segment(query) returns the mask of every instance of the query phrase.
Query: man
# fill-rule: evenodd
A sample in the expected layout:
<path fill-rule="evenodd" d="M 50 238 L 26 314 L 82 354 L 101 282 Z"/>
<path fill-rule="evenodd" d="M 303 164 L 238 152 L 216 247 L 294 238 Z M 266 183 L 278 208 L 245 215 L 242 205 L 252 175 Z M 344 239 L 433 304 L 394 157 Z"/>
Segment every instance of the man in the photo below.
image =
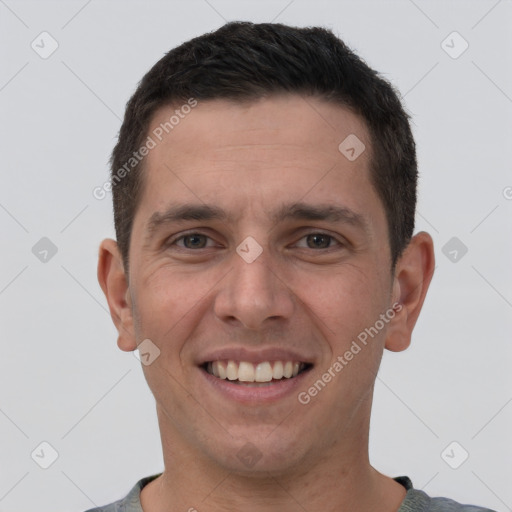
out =
<path fill-rule="evenodd" d="M 407 117 L 394 90 L 329 31 L 319 28 L 298 29 L 278 24 L 228 23 L 217 31 L 191 40 L 168 53 L 146 74 L 129 103 L 112 158 L 112 185 L 117 241 L 102 241 L 97 274 L 119 334 L 118 345 L 124 351 L 139 349 L 145 377 L 155 397 L 165 465 L 164 472 L 141 479 L 123 500 L 96 510 L 133 512 L 222 511 L 467 511 L 488 510 L 428 496 L 413 487 L 408 477 L 387 477 L 369 465 L 368 434 L 374 383 L 384 348 L 399 352 L 407 348 L 434 271 L 433 239 L 424 231 L 413 236 L 417 177 L 415 147 Z"/>

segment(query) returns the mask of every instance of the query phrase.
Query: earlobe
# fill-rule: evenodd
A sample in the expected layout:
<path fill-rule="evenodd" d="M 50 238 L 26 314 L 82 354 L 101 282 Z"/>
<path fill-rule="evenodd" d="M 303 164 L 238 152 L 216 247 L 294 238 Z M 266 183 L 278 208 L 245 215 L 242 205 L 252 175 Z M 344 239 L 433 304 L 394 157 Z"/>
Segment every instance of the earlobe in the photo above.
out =
<path fill-rule="evenodd" d="M 385 348 L 391 351 L 403 351 L 410 345 L 412 333 L 425 299 L 434 271 L 435 261 L 432 238 L 427 232 L 421 232 L 413 237 L 397 263 L 393 286 L 393 300 L 398 306 L 394 308 L 395 316 L 390 324 L 386 335 Z"/>
<path fill-rule="evenodd" d="M 104 239 L 100 245 L 97 273 L 99 283 L 107 299 L 111 316 L 114 323 L 118 331 L 118 345 L 121 350 L 128 351 L 134 351 L 137 347 L 134 331 L 132 308 L 130 296 L 130 292 L 124 270 L 122 259 L 116 241 L 111 239 Z"/>

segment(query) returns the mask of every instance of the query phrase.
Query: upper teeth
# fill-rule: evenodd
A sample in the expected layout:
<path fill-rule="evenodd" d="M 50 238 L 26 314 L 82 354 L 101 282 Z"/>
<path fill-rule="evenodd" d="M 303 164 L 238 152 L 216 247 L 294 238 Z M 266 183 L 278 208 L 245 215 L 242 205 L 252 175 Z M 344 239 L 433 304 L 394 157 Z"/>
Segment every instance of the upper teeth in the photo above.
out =
<path fill-rule="evenodd" d="M 278 379 L 295 377 L 305 366 L 304 363 L 289 361 L 284 362 L 278 361 L 272 363 L 268 361 L 261 362 L 255 365 L 249 362 L 229 360 L 230 361 L 215 361 L 207 364 L 207 371 L 211 374 L 222 379 L 227 379 L 232 381 L 237 380 L 245 382 L 268 382 L 274 379 Z"/>

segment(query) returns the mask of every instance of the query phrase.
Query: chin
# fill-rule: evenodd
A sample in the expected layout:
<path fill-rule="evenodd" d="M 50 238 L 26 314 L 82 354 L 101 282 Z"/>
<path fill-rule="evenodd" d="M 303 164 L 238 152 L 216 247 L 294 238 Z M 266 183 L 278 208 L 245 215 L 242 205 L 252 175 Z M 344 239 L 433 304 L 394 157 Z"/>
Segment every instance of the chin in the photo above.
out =
<path fill-rule="evenodd" d="M 305 435 L 292 435 L 287 429 L 277 425 L 267 426 L 263 429 L 241 428 L 234 429 L 223 441 L 212 439 L 208 450 L 212 459 L 227 471 L 235 473 L 241 476 L 254 477 L 264 477 L 284 475 L 297 468 L 306 455 L 306 448 L 304 444 Z M 278 432 L 281 427 L 282 431 Z"/>

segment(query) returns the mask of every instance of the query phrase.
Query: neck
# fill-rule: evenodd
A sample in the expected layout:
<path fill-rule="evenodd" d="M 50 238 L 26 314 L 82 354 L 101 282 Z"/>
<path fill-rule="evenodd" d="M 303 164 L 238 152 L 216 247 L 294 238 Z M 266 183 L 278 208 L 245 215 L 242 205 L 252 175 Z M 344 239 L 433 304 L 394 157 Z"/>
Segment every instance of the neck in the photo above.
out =
<path fill-rule="evenodd" d="M 366 512 L 370 511 L 393 512 L 398 510 L 407 492 L 401 485 L 372 468 L 368 459 L 368 422 L 354 426 L 355 437 L 347 436 L 351 443 L 334 443 L 322 457 L 317 453 L 306 457 L 292 468 L 280 472 L 262 471 L 258 473 L 243 474 L 226 469 L 184 449 L 176 449 L 176 443 L 165 442 L 173 437 L 165 436 L 164 415 L 159 414 L 159 419 L 163 445 L 165 470 L 162 475 L 146 486 L 141 493 L 141 502 L 144 512 L 170 512 L 197 511 L 220 512 L 245 510 L 243 512 L 295 512 L 302 509 L 307 510 Z"/>

